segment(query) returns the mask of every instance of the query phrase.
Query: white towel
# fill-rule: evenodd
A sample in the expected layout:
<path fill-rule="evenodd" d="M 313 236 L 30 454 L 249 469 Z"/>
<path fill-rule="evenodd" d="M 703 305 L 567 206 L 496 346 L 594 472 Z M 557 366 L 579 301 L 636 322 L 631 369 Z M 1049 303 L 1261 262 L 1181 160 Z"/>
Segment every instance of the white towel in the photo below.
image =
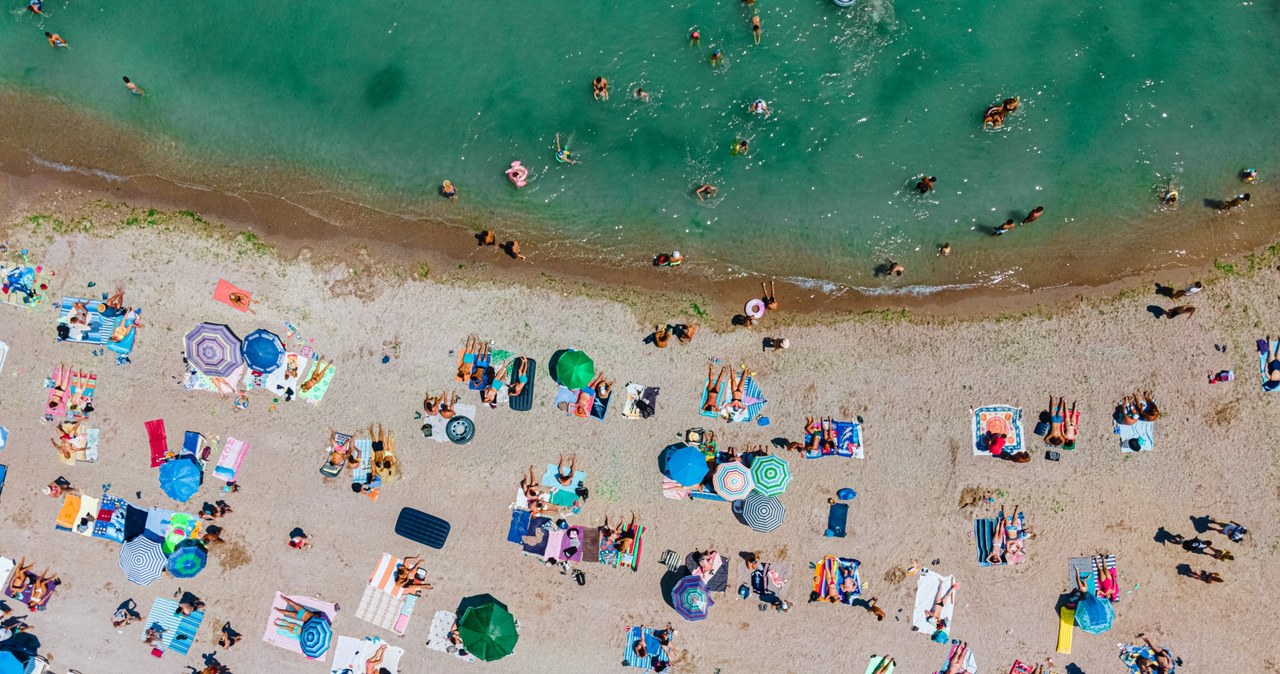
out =
<path fill-rule="evenodd" d="M 366 661 L 386 642 L 378 637 L 367 637 L 362 640 L 344 636 L 338 636 L 330 674 L 364 674 Z M 388 645 L 379 666 L 386 669 L 394 674 L 398 673 L 398 664 L 405 652 L 402 648 Z"/>
<path fill-rule="evenodd" d="M 933 608 L 938 595 L 938 587 L 949 588 L 953 581 L 953 577 L 940 575 L 927 568 L 922 568 L 918 576 L 917 591 L 912 618 L 912 625 L 927 636 L 931 636 L 938 628 L 927 620 L 925 613 Z M 943 608 L 942 615 L 947 625 L 946 630 L 948 634 L 952 633 L 952 616 L 954 609 L 956 592 L 953 592 Z"/>

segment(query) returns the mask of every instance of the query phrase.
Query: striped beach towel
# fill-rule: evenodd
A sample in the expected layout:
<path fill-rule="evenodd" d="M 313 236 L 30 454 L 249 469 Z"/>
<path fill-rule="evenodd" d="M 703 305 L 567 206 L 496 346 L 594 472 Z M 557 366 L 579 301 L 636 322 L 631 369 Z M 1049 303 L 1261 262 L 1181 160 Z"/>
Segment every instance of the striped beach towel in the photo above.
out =
<path fill-rule="evenodd" d="M 144 625 L 142 638 L 145 642 L 147 628 L 162 630 L 162 637 L 158 647 L 184 655 L 188 653 L 194 643 L 197 631 L 204 617 L 204 611 L 195 611 L 185 616 L 177 613 L 179 607 L 177 602 L 171 599 L 156 598 Z"/>
<path fill-rule="evenodd" d="M 99 345 L 105 345 L 124 316 L 107 317 L 98 312 L 98 307 L 102 301 L 88 299 L 69 297 L 64 296 L 61 301 L 59 322 L 70 326 L 69 335 L 66 341 Z M 85 304 L 89 319 L 88 326 L 73 326 L 69 325 L 69 318 L 76 302 Z"/>
<path fill-rule="evenodd" d="M 359 453 L 360 465 L 352 469 L 352 483 L 364 484 L 369 476 L 372 466 L 372 457 L 373 451 L 371 438 L 362 437 L 354 440 L 355 447 Z"/>
<path fill-rule="evenodd" d="M 654 634 L 654 630 L 638 626 L 628 628 L 626 647 L 624 653 L 623 665 L 627 667 L 633 667 L 647 670 L 652 669 L 654 662 L 669 663 L 669 658 L 667 653 Z M 642 658 L 636 653 L 635 647 L 643 638 L 648 657 Z"/>
<path fill-rule="evenodd" d="M 992 540 L 999 522 L 999 516 L 991 518 L 979 518 L 974 520 L 974 535 L 978 557 L 978 564 L 983 567 L 1016 564 L 1025 562 L 1025 554 L 1017 555 L 1012 559 L 1007 558 L 1003 561 L 994 563 L 987 561 L 992 552 Z M 1025 524 L 1025 515 L 1020 511 L 1017 515 L 1017 527 L 1020 533 Z M 1024 547 L 1027 540 L 1023 539 Z"/>
<path fill-rule="evenodd" d="M 237 477 L 238 471 L 249 449 L 249 443 L 228 436 L 214 471 L 214 476 L 225 481 L 234 481 Z"/>

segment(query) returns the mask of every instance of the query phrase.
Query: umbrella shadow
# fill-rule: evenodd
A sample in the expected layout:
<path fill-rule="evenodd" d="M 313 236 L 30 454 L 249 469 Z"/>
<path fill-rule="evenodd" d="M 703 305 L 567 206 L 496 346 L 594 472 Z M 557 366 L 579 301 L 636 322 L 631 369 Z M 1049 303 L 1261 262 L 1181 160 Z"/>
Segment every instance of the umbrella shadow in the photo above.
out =
<path fill-rule="evenodd" d="M 456 612 L 460 618 L 468 608 L 478 608 L 485 605 L 494 604 L 509 612 L 508 607 L 490 594 L 486 593 L 462 598 Z"/>
<path fill-rule="evenodd" d="M 690 574 L 687 569 L 683 567 L 676 571 L 669 570 L 665 572 L 660 581 L 660 591 L 664 601 L 673 610 L 675 610 L 674 600 L 672 596 L 676 584 L 682 579 Z"/>
<path fill-rule="evenodd" d="M 559 384 L 560 383 L 556 375 L 557 368 L 560 358 L 568 352 L 568 349 L 561 349 L 554 352 L 550 357 L 548 361 L 548 373 L 552 380 Z"/>

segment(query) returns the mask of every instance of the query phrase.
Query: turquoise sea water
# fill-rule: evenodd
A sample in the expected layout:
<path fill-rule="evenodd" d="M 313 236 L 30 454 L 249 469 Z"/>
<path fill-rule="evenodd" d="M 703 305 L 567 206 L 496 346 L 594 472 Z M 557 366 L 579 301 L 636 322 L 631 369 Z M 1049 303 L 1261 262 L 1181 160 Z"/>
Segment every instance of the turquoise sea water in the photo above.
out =
<path fill-rule="evenodd" d="M 1150 230 L 1131 236 L 1114 224 L 1151 215 L 1156 187 L 1172 179 L 1182 187 L 1185 209 L 1238 191 L 1237 170 L 1276 163 L 1275 111 L 1280 108 L 1280 88 L 1270 85 L 1280 49 L 1280 12 L 1272 2 L 1087 1 L 1072 3 L 959 0 L 867 0 L 842 11 L 827 0 L 615 2 L 299 2 L 170 2 L 46 0 L 42 19 L 14 1 L 0 25 L 0 86 L 43 93 L 178 143 L 213 162 L 253 163 L 255 156 L 284 160 L 398 199 L 415 194 L 434 208 L 439 180 L 449 177 L 464 193 L 463 208 L 479 206 L 541 223 L 559 238 L 629 255 L 675 248 L 756 271 L 872 286 L 871 267 L 888 257 L 905 262 L 917 284 L 988 282 L 1026 269 L 1031 254 L 1053 247 L 1087 248 L 1120 260 L 1151 251 Z M 989 227 L 1042 203 L 1049 211 L 1040 223 L 996 240 Z M 979 128 L 985 107 L 1015 94 L 1023 104 L 999 132 Z M 502 172 L 513 159 L 530 166 L 534 178 L 524 190 L 513 189 Z M 581 162 L 573 167 L 555 163 L 552 146 L 557 132 Z M 613 85 L 609 102 L 593 101 L 590 81 L 601 74 Z M 939 177 L 936 192 L 921 199 L 911 188 L 922 173 Z M 704 181 L 719 186 L 718 198 L 701 204 L 691 192 Z M 955 262 L 937 262 L 933 250 L 944 240 L 956 245 Z M 141 100 L 123 90 L 120 77 L 127 74 L 148 92 Z M 72 46 L 58 51 L 45 43 L 44 30 L 59 32 Z M 1156 245 L 1175 250 L 1183 233 L 1172 226 Z M 749 22 L 755 12 L 763 18 L 763 42 L 754 45 Z M 758 97 L 768 102 L 772 117 L 753 116 L 747 106 Z M 751 141 L 747 157 L 732 157 L 729 148 L 737 137 Z M 726 55 L 722 66 L 708 64 L 713 47 Z M 651 94 L 646 104 L 628 95 L 638 86 Z M 701 31 L 700 45 L 689 45 L 689 30 Z"/>

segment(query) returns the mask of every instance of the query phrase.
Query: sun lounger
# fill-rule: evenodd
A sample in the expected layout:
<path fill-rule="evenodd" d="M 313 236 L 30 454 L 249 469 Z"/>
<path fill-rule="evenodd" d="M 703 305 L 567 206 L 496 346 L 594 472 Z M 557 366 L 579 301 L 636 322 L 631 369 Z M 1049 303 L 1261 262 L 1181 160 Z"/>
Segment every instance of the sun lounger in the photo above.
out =
<path fill-rule="evenodd" d="M 277 647 L 297 653 L 306 657 L 297 636 L 292 634 L 275 624 L 276 619 L 281 617 L 290 618 L 294 617 L 294 613 L 290 611 L 284 599 L 286 595 L 276 591 L 270 610 L 267 612 L 265 629 L 262 640 Z M 315 613 L 321 614 L 328 618 L 331 625 L 337 613 L 335 605 L 318 599 L 299 595 L 288 595 L 290 600 Z M 327 650 L 318 658 L 307 658 L 324 660 Z"/>
<path fill-rule="evenodd" d="M 214 477 L 228 482 L 236 480 L 238 472 L 249 449 L 249 444 L 245 442 L 228 436 L 214 471 Z"/>
<path fill-rule="evenodd" d="M 830 505 L 825 536 L 832 537 L 846 537 L 846 532 L 849 505 L 844 503 L 837 502 Z"/>
<path fill-rule="evenodd" d="M 519 396 L 510 396 L 509 401 L 510 409 L 517 411 L 531 411 L 533 404 L 533 398 L 536 376 L 537 362 L 529 357 L 526 374 L 527 380 L 524 388 Z M 517 383 L 515 360 L 511 367 L 511 377 L 509 381 L 512 386 Z"/>
<path fill-rule="evenodd" d="M 194 611 L 188 615 L 177 614 L 179 606 L 173 599 L 156 598 L 144 623 L 142 639 L 146 638 L 145 633 L 148 628 L 157 628 L 162 631 L 162 637 L 158 646 L 162 650 L 171 650 L 176 653 L 186 655 L 194 644 L 197 631 L 204 618 L 204 611 Z"/>
<path fill-rule="evenodd" d="M 972 431 L 973 435 L 973 455 L 978 456 L 992 456 L 983 441 L 984 434 L 991 431 L 1004 433 L 1008 436 L 1003 449 L 1003 454 L 1011 454 L 1026 451 L 1022 426 L 1022 409 L 1008 405 L 990 405 L 978 408 L 973 411 Z"/>
<path fill-rule="evenodd" d="M 167 438 L 163 419 L 158 419 L 145 422 L 144 424 L 148 438 L 150 453 L 151 468 L 157 468 L 166 461 L 168 451 L 167 446 Z"/>
<path fill-rule="evenodd" d="M 102 300 L 97 300 L 69 297 L 64 296 L 61 301 L 59 322 L 69 327 L 67 339 L 58 341 L 66 341 L 98 345 L 106 345 L 113 332 L 124 316 L 108 317 L 99 312 L 98 307 L 102 304 Z M 74 306 L 78 302 L 84 303 L 88 316 L 88 326 L 70 326 L 69 319 Z"/>
<path fill-rule="evenodd" d="M 651 670 L 655 662 L 669 663 L 668 657 L 665 650 L 654 634 L 654 630 L 638 626 L 628 627 L 626 644 L 622 666 Z M 643 639 L 648 656 L 641 659 L 636 652 L 636 645 Z"/>
<path fill-rule="evenodd" d="M 334 478 L 340 475 L 345 467 L 345 462 L 335 466 L 329 463 L 326 451 L 326 459 L 318 471 L 327 478 Z M 340 447 L 344 447 L 351 441 L 352 436 L 345 434 L 335 432 L 335 439 Z"/>
<path fill-rule="evenodd" d="M 448 639 L 451 629 L 457 620 L 457 615 L 452 612 L 441 610 L 434 615 L 429 631 L 426 644 L 428 649 L 443 653 L 448 653 L 466 661 L 475 661 L 475 657 L 468 653 L 462 647 L 451 644 Z"/>
<path fill-rule="evenodd" d="M 883 664 L 885 660 L 890 659 L 886 656 L 872 656 L 866 669 L 865 674 L 874 674 L 877 668 Z M 888 674 L 892 674 L 897 664 L 889 664 L 887 670 L 885 670 Z"/>
<path fill-rule="evenodd" d="M 928 568 L 922 568 L 918 575 L 917 590 L 912 617 L 912 624 L 919 631 L 927 636 L 933 635 L 937 629 L 936 625 L 926 620 L 926 612 L 932 609 L 938 595 L 938 590 L 941 586 L 944 591 L 952 585 L 953 577 L 940 575 Z M 955 604 L 955 592 L 942 608 L 942 617 L 947 623 L 947 632 L 952 634 L 954 625 L 952 617 Z"/>
<path fill-rule="evenodd" d="M 1154 448 L 1153 423 L 1145 420 L 1140 420 L 1131 425 L 1114 424 L 1113 432 L 1119 436 L 1122 453 L 1134 453 L 1150 451 Z M 1133 441 L 1137 439 L 1140 449 L 1133 449 Z"/>
<path fill-rule="evenodd" d="M 443 549 L 451 528 L 449 523 L 441 519 L 412 508 L 405 507 L 401 509 L 395 525 L 396 534 L 435 549 Z"/>

